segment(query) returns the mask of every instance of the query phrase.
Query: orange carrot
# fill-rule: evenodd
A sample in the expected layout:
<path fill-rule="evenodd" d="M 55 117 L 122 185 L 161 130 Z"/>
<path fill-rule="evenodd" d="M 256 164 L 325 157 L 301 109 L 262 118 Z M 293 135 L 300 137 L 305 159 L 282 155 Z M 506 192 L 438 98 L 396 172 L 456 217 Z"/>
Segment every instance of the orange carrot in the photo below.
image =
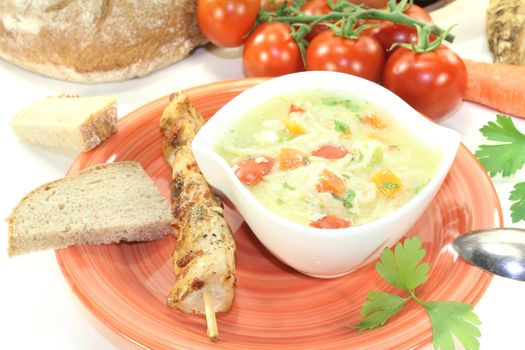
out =
<path fill-rule="evenodd" d="M 363 122 L 364 120 L 364 123 L 369 125 L 375 128 L 383 128 L 385 127 L 385 123 L 375 114 L 371 113 L 367 113 L 364 117 Z"/>
<path fill-rule="evenodd" d="M 501 112 L 509 114 L 521 118 L 525 118 L 525 67 L 508 64 L 494 64 L 477 62 L 465 59 L 464 62 L 466 66 L 468 74 L 468 83 L 465 95 L 464 100 L 484 105 Z"/>
<path fill-rule="evenodd" d="M 282 170 L 291 170 L 299 167 L 304 165 L 305 161 L 304 160 L 304 155 L 299 151 L 294 149 L 288 148 L 281 148 L 279 155 L 279 168 Z"/>
<path fill-rule="evenodd" d="M 301 135 L 306 133 L 306 130 L 298 123 L 294 122 L 289 119 L 285 119 L 284 122 L 290 134 L 291 134 L 294 136 L 296 136 Z"/>
<path fill-rule="evenodd" d="M 342 195 L 345 190 L 345 182 L 340 178 L 336 175 L 326 169 L 321 173 L 319 181 L 316 185 L 317 192 L 329 192 L 335 195 Z"/>

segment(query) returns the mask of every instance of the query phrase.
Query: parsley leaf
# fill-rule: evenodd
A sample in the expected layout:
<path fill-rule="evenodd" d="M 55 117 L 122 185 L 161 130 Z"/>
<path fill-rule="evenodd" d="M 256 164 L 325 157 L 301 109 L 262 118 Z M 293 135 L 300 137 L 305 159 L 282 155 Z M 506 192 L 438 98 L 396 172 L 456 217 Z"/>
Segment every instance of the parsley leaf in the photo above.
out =
<path fill-rule="evenodd" d="M 385 324 L 392 316 L 401 311 L 404 305 L 411 299 L 424 307 L 432 323 L 433 345 L 436 350 L 448 350 L 455 349 L 454 337 L 461 343 L 466 350 L 478 350 L 480 332 L 477 326 L 480 322 L 471 305 L 450 301 L 436 301 L 426 302 L 416 296 L 415 289 L 428 279 L 429 263 L 421 263 L 426 253 L 421 247 L 421 241 L 419 237 L 408 238 L 402 243 L 398 243 L 393 250 L 385 248 L 381 254 L 380 260 L 376 265 L 377 272 L 389 283 L 409 292 L 409 296 L 404 298 L 386 292 L 376 291 L 369 292 L 367 300 L 363 305 L 361 313 L 362 321 L 350 327 L 359 329 L 361 331 L 376 328 Z M 525 183 L 523 183 L 523 190 L 525 193 Z"/>
<path fill-rule="evenodd" d="M 438 301 L 426 302 L 422 304 L 431 320 L 433 335 L 433 345 L 436 350 L 443 349 L 455 349 L 453 335 L 456 337 L 466 350 L 470 350 L 479 349 L 479 343 L 478 338 L 481 334 L 477 326 L 481 324 L 471 305 L 456 302 Z"/>
<path fill-rule="evenodd" d="M 352 327 L 354 327 L 361 331 L 375 328 L 384 325 L 389 318 L 401 310 L 404 305 L 411 297 L 403 298 L 386 292 L 374 291 L 369 292 L 367 301 L 363 304 L 361 313 L 360 314 L 363 318 L 363 320 Z"/>
<path fill-rule="evenodd" d="M 399 288 L 407 291 L 411 291 L 428 280 L 427 274 L 430 267 L 428 263 L 424 263 L 420 264 L 426 253 L 421 247 L 421 239 L 416 236 L 411 238 L 407 238 L 403 244 L 397 244 L 395 247 L 395 254 L 392 250 L 385 248 L 380 257 L 380 261 L 376 265 L 377 272 L 389 283 Z"/>
<path fill-rule="evenodd" d="M 481 145 L 475 154 L 491 177 L 500 173 L 504 176 L 511 176 L 525 164 L 525 135 L 520 132 L 515 126 L 511 118 L 503 115 L 497 115 L 497 122 L 490 122 L 479 130 L 488 140 L 506 142 L 502 144 L 492 145 Z"/>
<path fill-rule="evenodd" d="M 490 122 L 479 131 L 489 140 L 494 141 L 506 142 L 506 143 L 495 145 L 481 145 L 475 154 L 488 172 L 491 177 L 501 173 L 502 176 L 513 176 L 525 163 L 525 134 L 521 133 L 515 126 L 511 118 L 503 115 L 497 115 L 496 123 Z M 525 219 L 525 182 L 517 183 L 510 195 L 509 200 L 516 202 L 510 207 L 512 222 L 515 223 Z"/>
<path fill-rule="evenodd" d="M 509 200 L 516 202 L 510 207 L 512 222 L 515 223 L 521 220 L 525 220 L 525 182 L 522 182 L 515 185 L 513 190 L 510 194 Z"/>
<path fill-rule="evenodd" d="M 349 125 L 341 121 L 335 120 L 334 119 L 335 129 L 335 130 L 341 133 L 346 133 L 349 129 Z"/>

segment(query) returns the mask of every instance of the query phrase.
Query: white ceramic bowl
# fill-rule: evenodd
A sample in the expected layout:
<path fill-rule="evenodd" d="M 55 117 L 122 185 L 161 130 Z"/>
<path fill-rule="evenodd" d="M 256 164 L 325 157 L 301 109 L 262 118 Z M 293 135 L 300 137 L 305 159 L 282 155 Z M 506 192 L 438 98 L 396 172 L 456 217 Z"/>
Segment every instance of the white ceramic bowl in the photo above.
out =
<path fill-rule="evenodd" d="M 457 132 L 440 126 L 423 117 L 411 107 L 391 92 L 377 84 L 348 74 L 329 72 L 312 71 L 287 75 L 269 80 L 248 89 L 233 99 L 217 112 L 198 133 L 193 142 L 192 147 L 197 163 L 210 185 L 228 198 L 235 206 L 257 237 L 269 251 L 285 263 L 300 272 L 314 277 L 327 278 L 344 275 L 377 257 L 385 246 L 390 246 L 396 243 L 418 219 L 438 191 L 453 162 L 460 143 L 460 136 Z M 443 156 L 436 174 L 424 189 L 398 210 L 378 220 L 359 226 L 340 229 L 320 229 L 297 224 L 275 214 L 264 207 L 238 179 L 228 164 L 214 149 L 215 145 L 232 126 L 252 109 L 270 98 L 303 89 L 326 89 L 360 99 L 367 100 L 386 110 L 425 144 L 441 149 Z"/>

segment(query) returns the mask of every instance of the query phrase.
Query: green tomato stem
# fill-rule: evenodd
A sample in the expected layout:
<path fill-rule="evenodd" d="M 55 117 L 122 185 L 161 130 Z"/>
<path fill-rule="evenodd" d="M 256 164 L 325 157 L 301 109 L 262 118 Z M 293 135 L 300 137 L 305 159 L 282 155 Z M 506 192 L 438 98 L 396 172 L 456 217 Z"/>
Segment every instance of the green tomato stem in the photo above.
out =
<path fill-rule="evenodd" d="M 415 27 L 420 26 L 430 33 L 439 37 L 444 35 L 444 40 L 452 43 L 455 37 L 452 33 L 446 31 L 432 23 L 422 22 L 407 16 L 396 7 L 389 7 L 389 10 L 373 9 L 367 9 L 348 3 L 346 8 L 339 4 L 331 13 L 320 15 L 308 15 L 294 8 L 290 11 L 297 15 L 275 15 L 275 13 L 263 11 L 259 14 L 258 20 L 262 22 L 267 22 L 280 21 L 288 24 L 293 23 L 304 23 L 313 26 L 325 21 L 348 19 L 353 18 L 354 22 L 358 19 L 376 19 L 383 20 Z"/>

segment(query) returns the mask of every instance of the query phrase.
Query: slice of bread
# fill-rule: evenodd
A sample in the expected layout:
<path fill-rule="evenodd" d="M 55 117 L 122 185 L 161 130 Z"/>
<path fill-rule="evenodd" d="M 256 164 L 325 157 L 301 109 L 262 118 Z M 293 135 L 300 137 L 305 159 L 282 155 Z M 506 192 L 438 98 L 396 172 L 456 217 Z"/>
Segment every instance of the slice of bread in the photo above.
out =
<path fill-rule="evenodd" d="M 170 206 L 138 162 L 124 161 L 99 165 L 87 169 L 74 176 L 66 177 L 43 185 L 26 195 L 14 209 L 8 219 L 8 255 L 12 256 L 39 250 L 64 248 L 72 245 L 89 244 L 101 244 L 124 241 L 147 241 L 157 239 L 172 232 L 172 220 Z"/>
<path fill-rule="evenodd" d="M 81 151 L 86 151 L 94 148 L 116 131 L 118 127 L 117 105 L 115 96 L 97 96 L 89 97 L 67 96 L 45 98 L 32 103 L 17 114 L 11 121 L 11 126 L 21 141 L 32 144 L 60 147 Z"/>

